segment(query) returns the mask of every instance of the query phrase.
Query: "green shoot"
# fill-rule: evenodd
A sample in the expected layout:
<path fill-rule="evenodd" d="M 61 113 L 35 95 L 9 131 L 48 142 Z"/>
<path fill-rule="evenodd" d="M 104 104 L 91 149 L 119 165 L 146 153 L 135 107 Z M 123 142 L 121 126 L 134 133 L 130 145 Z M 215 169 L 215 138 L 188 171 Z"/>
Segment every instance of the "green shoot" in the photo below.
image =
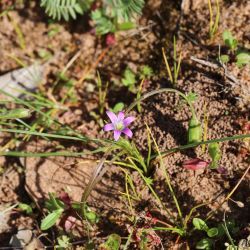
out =
<path fill-rule="evenodd" d="M 208 5 L 210 17 L 209 28 L 209 33 L 210 39 L 212 39 L 216 33 L 218 29 L 220 17 L 220 9 L 219 0 L 216 0 L 216 7 L 215 20 L 214 17 L 214 13 L 212 9 L 211 0 L 208 0 Z"/>
<path fill-rule="evenodd" d="M 234 38 L 232 34 L 229 30 L 225 30 L 223 33 L 222 37 L 225 44 L 229 49 L 231 53 L 227 54 L 219 55 L 219 58 L 220 62 L 225 63 L 227 63 L 231 61 L 235 61 L 237 66 L 240 68 L 246 65 L 250 64 L 250 54 L 249 50 L 242 48 L 238 48 L 238 41 Z"/>
<path fill-rule="evenodd" d="M 173 73 L 172 71 L 169 63 L 164 50 L 162 47 L 162 52 L 163 56 L 167 71 L 170 81 L 172 84 L 176 84 L 178 80 L 179 73 L 182 59 L 182 52 L 177 59 L 177 50 L 176 39 L 174 35 L 173 42 Z"/>
<path fill-rule="evenodd" d="M 235 51 L 237 47 L 238 43 L 238 41 L 234 38 L 232 34 L 229 30 L 225 30 L 222 35 L 224 43 L 225 43 L 225 45 L 229 47 L 231 51 Z"/>
<path fill-rule="evenodd" d="M 147 125 L 146 123 L 146 125 L 147 129 L 154 143 L 154 145 L 158 154 L 160 161 L 160 167 L 163 172 L 165 176 L 166 183 L 169 189 L 170 193 L 172 196 L 176 207 L 178 212 L 179 218 L 181 221 L 182 226 L 184 226 L 184 221 L 181 209 L 180 210 L 180 206 L 174 191 L 172 187 L 169 175 L 164 165 L 163 158 L 161 154 L 158 146 L 154 137 L 153 136 L 151 131 Z"/>

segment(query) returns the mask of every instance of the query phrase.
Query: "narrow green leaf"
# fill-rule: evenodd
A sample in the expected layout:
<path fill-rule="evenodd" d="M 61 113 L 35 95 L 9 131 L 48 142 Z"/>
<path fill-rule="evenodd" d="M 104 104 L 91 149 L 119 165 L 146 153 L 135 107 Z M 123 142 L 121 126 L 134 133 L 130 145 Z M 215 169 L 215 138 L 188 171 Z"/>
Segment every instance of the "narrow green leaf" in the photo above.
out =
<path fill-rule="evenodd" d="M 23 108 L 18 108 L 20 109 L 9 110 L 4 112 L 0 112 L 0 120 L 3 119 L 7 120 L 8 119 L 18 119 L 31 117 L 30 116 L 31 113 L 30 110 Z"/>
<path fill-rule="evenodd" d="M 63 212 L 63 209 L 60 209 L 56 210 L 49 214 L 42 220 L 41 225 L 41 230 L 46 230 L 52 227 L 57 221 L 61 216 Z"/>

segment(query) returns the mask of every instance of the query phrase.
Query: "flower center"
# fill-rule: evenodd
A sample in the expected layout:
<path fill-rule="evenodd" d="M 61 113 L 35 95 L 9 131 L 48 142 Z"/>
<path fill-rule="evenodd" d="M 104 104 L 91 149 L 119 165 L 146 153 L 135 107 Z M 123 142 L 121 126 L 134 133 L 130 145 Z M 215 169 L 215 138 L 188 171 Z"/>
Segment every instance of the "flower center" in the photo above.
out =
<path fill-rule="evenodd" d="M 119 121 L 120 122 L 117 122 L 115 126 L 116 130 L 122 130 L 124 127 L 123 122 Z"/>

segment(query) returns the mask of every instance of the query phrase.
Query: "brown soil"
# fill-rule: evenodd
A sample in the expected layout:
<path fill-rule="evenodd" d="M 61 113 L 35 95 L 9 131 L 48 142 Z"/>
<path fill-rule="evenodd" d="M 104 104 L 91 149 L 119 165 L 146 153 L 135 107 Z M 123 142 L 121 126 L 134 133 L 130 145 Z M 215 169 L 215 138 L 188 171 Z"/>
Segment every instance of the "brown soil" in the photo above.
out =
<path fill-rule="evenodd" d="M 242 134 L 242 121 L 249 120 L 250 89 L 249 80 L 249 66 L 239 69 L 233 64 L 228 65 L 227 72 L 235 77 L 236 81 L 232 83 L 222 69 L 200 64 L 190 59 L 191 56 L 213 62 L 218 56 L 218 45 L 222 43 L 221 34 L 228 27 L 241 43 L 249 49 L 249 30 L 247 24 L 250 8 L 248 1 L 221 1 L 221 19 L 218 33 L 211 42 L 208 38 L 208 9 L 204 1 L 186 1 L 185 9 L 182 13 L 180 1 L 148 1 L 145 12 L 139 23 L 146 29 L 117 35 L 117 44 L 107 50 L 102 40 L 91 33 L 85 17 L 69 23 L 48 25 L 46 18 L 37 4 L 29 3 L 26 9 L 21 8 L 10 12 L 11 19 L 3 15 L 0 20 L 0 74 L 11 71 L 19 67 L 16 61 L 10 58 L 14 56 L 29 65 L 35 60 L 41 60 L 38 55 L 40 50 L 44 49 L 53 55 L 46 67 L 45 76 L 39 88 L 46 92 L 55 80 L 55 74 L 63 69 L 72 57 L 80 51 L 79 56 L 68 72 L 68 76 L 73 79 L 80 80 L 95 61 L 99 62 L 97 68 L 92 70 L 89 75 L 93 76 L 98 69 L 103 80 L 112 82 L 108 94 L 106 108 L 113 107 L 115 103 L 122 101 L 128 105 L 134 100 L 135 96 L 122 87 L 118 85 L 123 71 L 128 66 L 137 73 L 141 66 L 147 64 L 153 68 L 155 75 L 144 84 L 143 93 L 163 87 L 173 87 L 168 79 L 160 48 L 165 47 L 169 57 L 173 33 L 177 34 L 178 51 L 182 51 L 183 59 L 180 76 L 175 88 L 186 93 L 191 91 L 198 94 L 198 101 L 194 104 L 198 115 L 203 121 L 205 105 L 209 117 L 207 138 L 211 139 Z M 37 217 L 31 219 L 19 211 L 7 220 L 6 227 L 0 227 L 0 245 L 7 247 L 10 238 L 21 225 L 32 230 L 35 236 L 41 235 L 38 225 L 42 215 L 41 206 L 49 192 L 59 193 L 66 188 L 73 200 L 80 201 L 82 192 L 96 164 L 98 157 L 91 157 L 87 159 L 60 157 L 18 159 L 10 157 L 0 157 L 0 165 L 5 171 L 0 177 L 0 202 L 5 208 L 19 201 L 28 203 L 33 201 L 38 205 Z M 231 200 L 217 210 L 218 205 L 234 187 L 246 169 L 249 163 L 241 153 L 243 145 L 242 141 L 221 142 L 222 158 L 219 165 L 227 169 L 226 175 L 210 170 L 195 172 L 183 169 L 181 163 L 186 159 L 199 157 L 209 161 L 207 152 L 203 153 L 201 147 L 176 153 L 164 158 L 164 163 L 169 173 L 174 190 L 185 215 L 193 207 L 199 204 L 214 201 L 198 210 L 195 215 L 204 218 L 209 211 L 217 209 L 215 216 L 211 220 L 211 227 L 217 221 L 222 221 L 225 212 L 228 218 L 236 220 L 242 233 L 236 236 L 239 239 L 250 233 L 248 216 L 250 199 L 249 195 L 250 181 L 249 172 L 231 199 L 245 204 L 241 209 Z M 146 124 L 150 127 L 161 151 L 187 144 L 187 126 L 191 115 L 188 109 L 176 95 L 164 93 L 153 97 L 142 103 L 142 112 L 130 112 L 137 118 L 133 124 L 134 140 L 139 150 L 146 154 L 147 144 Z M 88 199 L 89 205 L 101 215 L 101 221 L 90 235 L 98 242 L 111 233 L 117 233 L 126 237 L 132 224 L 127 217 L 131 216 L 125 197 L 120 194 L 125 190 L 124 173 L 117 167 L 111 166 Z M 67 102 L 68 110 L 58 113 L 58 119 L 61 123 L 69 125 L 83 134 L 93 137 L 109 137 L 102 130 L 100 125 L 90 113 L 98 111 L 98 97 L 94 81 L 89 77 L 77 85 L 74 100 Z M 135 172 L 131 172 L 137 191 L 141 196 L 141 200 L 134 203 L 136 215 L 148 210 L 163 220 L 168 220 L 167 215 L 160 211 L 152 195 Z M 83 145 L 61 142 L 48 142 L 41 139 L 34 139 L 28 143 L 21 142 L 14 151 L 22 150 L 32 152 L 49 152 L 57 148 L 79 151 L 84 149 Z M 176 210 L 164 180 L 163 174 L 156 161 L 151 174 L 157 192 L 169 210 L 176 216 Z M 160 236 L 165 249 L 181 249 L 181 245 L 175 244 L 176 236 L 164 233 Z M 11 20 L 18 23 L 25 37 L 26 49 L 21 49 Z M 52 98 L 59 100 L 67 93 L 67 88 L 57 88 Z M 60 31 L 53 37 L 47 35 L 55 27 Z M 0 140 L 1 147 L 7 142 L 4 136 Z M 86 236 L 82 231 L 78 238 L 86 240 Z M 103 53 L 103 60 L 98 61 Z M 49 245 L 44 237 L 44 243 Z M 219 244 L 216 249 L 221 249 Z"/>

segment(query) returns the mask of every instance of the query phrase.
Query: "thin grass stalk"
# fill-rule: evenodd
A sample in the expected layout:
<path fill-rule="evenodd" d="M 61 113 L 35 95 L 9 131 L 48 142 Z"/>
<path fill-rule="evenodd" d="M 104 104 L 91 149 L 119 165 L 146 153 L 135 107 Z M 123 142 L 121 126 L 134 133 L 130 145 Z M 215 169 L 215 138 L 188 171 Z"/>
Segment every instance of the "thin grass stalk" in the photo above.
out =
<path fill-rule="evenodd" d="M 162 52 L 164 60 L 166 66 L 170 81 L 172 84 L 174 83 L 172 73 L 167 59 L 166 55 L 164 51 L 164 48 L 162 48 Z"/>
<path fill-rule="evenodd" d="M 176 80 L 177 68 L 176 64 L 177 60 L 176 44 L 176 39 L 174 35 L 173 39 L 173 43 L 174 55 L 174 84 L 176 84 Z"/>
<path fill-rule="evenodd" d="M 208 0 L 209 15 L 210 17 L 209 28 L 209 32 L 211 38 L 211 33 L 213 26 L 213 13 L 212 9 L 211 0 Z"/>
<path fill-rule="evenodd" d="M 165 179 L 168 187 L 172 196 L 180 218 L 182 226 L 184 226 L 184 224 L 182 212 L 177 198 L 171 184 L 170 178 L 168 174 L 168 173 L 164 167 L 163 159 L 160 152 L 158 145 L 156 142 L 155 138 L 153 137 L 152 133 L 147 124 L 145 124 L 150 134 L 156 148 L 157 152 L 159 156 L 160 162 L 160 166 L 165 176 Z"/>

